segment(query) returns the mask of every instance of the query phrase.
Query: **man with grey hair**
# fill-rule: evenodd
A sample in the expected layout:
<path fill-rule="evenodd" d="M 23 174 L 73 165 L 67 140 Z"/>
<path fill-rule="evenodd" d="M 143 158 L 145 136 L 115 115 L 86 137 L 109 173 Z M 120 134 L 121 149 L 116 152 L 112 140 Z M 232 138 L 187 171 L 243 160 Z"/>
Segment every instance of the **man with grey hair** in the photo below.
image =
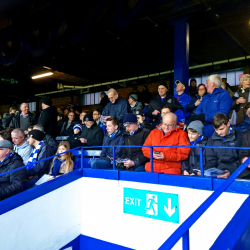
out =
<path fill-rule="evenodd" d="M 38 130 L 45 133 L 45 135 L 44 139 L 43 140 L 46 144 L 50 145 L 53 151 L 53 154 L 57 154 L 56 153 L 58 146 L 58 144 L 52 136 L 48 134 L 46 134 L 44 130 L 44 127 L 40 124 L 35 124 L 37 125 L 33 126 L 33 130 Z"/>
<path fill-rule="evenodd" d="M 112 89 L 109 89 L 107 94 L 110 101 L 105 107 L 103 110 L 102 115 L 105 117 L 104 122 L 106 122 L 106 119 L 111 117 L 115 117 L 119 119 L 121 126 L 123 123 L 123 119 L 128 112 L 127 113 L 128 109 L 127 102 L 123 99 L 119 98 L 117 91 L 115 89 L 111 88 Z"/>
<path fill-rule="evenodd" d="M 154 168 L 154 172 L 159 173 L 181 175 L 181 161 L 182 161 L 188 158 L 190 151 L 190 147 L 189 149 L 190 144 L 187 133 L 183 131 L 183 127 L 177 123 L 177 116 L 171 112 L 164 115 L 162 125 L 151 131 L 145 142 L 143 146 L 187 146 L 185 147 L 159 147 L 153 148 Z M 144 156 L 150 159 L 150 151 L 151 151 L 149 147 L 143 147 L 142 149 Z M 145 169 L 147 172 L 151 172 L 151 166 L 150 162 L 146 164 Z"/>
<path fill-rule="evenodd" d="M 191 116 L 189 120 L 191 122 L 197 120 L 199 120 L 204 123 L 203 135 L 207 137 L 211 137 L 212 136 L 214 132 L 214 128 L 212 124 L 213 117 L 218 113 L 222 113 L 227 115 L 228 117 L 233 101 L 227 90 L 222 89 L 221 86 L 222 81 L 220 76 L 218 75 L 210 75 L 207 79 L 207 85 L 206 83 L 207 92 L 208 94 L 203 97 L 201 102 L 196 109 L 195 114 L 196 115 Z"/>
<path fill-rule="evenodd" d="M 12 120 L 10 124 L 10 128 L 16 129 L 14 128 L 19 128 L 23 130 L 26 136 L 28 134 L 28 130 L 27 132 L 28 127 L 32 126 L 36 124 L 36 119 L 35 115 L 31 114 L 29 111 L 29 105 L 26 103 L 22 103 L 20 107 L 20 111 L 21 110 L 18 115 L 15 116 Z"/>
<path fill-rule="evenodd" d="M 23 130 L 19 129 L 14 129 L 11 133 L 12 140 L 14 144 L 14 151 L 20 155 L 22 157 L 24 165 L 26 165 L 33 150 L 33 149 L 25 139 L 25 135 Z"/>
<path fill-rule="evenodd" d="M 10 197 L 14 195 L 23 191 L 23 189 L 25 178 L 26 172 L 26 168 L 22 168 L 24 169 L 21 169 L 0 177 L 0 200 Z M 23 162 L 22 158 L 18 154 L 13 151 L 13 145 L 10 141 L 6 140 L 2 140 L 1 142 L 0 140 L 0 174 L 3 174 L 12 170 L 14 170 L 23 166 Z"/>

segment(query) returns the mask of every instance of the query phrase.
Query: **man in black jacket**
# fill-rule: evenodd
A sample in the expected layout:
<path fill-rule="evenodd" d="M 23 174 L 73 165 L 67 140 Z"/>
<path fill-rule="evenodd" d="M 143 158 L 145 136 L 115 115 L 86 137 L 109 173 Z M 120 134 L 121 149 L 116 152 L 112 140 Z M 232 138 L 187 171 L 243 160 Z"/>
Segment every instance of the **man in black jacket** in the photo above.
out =
<path fill-rule="evenodd" d="M 150 132 L 151 131 L 145 128 L 139 128 L 139 126 L 137 123 L 137 118 L 135 114 L 128 113 L 125 117 L 124 116 L 123 123 L 126 128 L 127 134 L 125 135 L 124 144 L 129 146 L 133 145 L 138 146 L 142 146 L 144 143 Z M 124 147 L 123 149 L 121 158 L 124 159 L 130 159 L 124 162 L 123 163 L 125 168 L 129 171 L 144 172 L 145 170 L 145 165 L 149 160 L 149 159 L 145 157 L 142 151 L 142 147 Z"/>
<path fill-rule="evenodd" d="M 158 94 L 155 98 L 150 101 L 147 111 L 147 116 L 153 119 L 155 125 L 160 124 L 161 120 L 161 114 L 160 112 L 163 106 L 164 107 L 167 103 L 168 107 L 169 105 L 173 111 L 174 112 L 180 109 L 183 110 L 184 110 L 180 103 L 178 102 L 176 98 L 175 98 L 168 92 L 167 85 L 165 81 L 162 82 L 158 84 Z"/>
<path fill-rule="evenodd" d="M 225 173 L 217 176 L 217 178 L 227 178 L 240 166 L 239 155 L 239 149 L 211 148 L 205 148 L 205 169 L 216 168 L 220 169 L 225 171 Z M 242 134 L 236 131 L 234 127 L 231 127 L 227 115 L 221 113 L 217 113 L 213 118 L 212 123 L 215 130 L 214 134 L 208 139 L 207 146 L 231 147 L 242 147 Z"/>
<path fill-rule="evenodd" d="M 47 98 L 46 98 L 42 100 L 42 111 L 39 118 L 38 123 L 39 124 L 41 124 L 44 128 L 45 133 L 51 135 L 52 137 L 56 137 L 57 133 L 57 113 L 58 115 L 56 108 L 51 106 L 51 100 Z"/>
<path fill-rule="evenodd" d="M 93 121 L 93 116 L 90 114 L 86 114 L 84 117 L 85 127 L 83 127 L 82 132 L 80 136 L 80 140 L 82 144 L 82 146 L 102 146 L 104 134 L 102 128 L 98 126 L 94 120 Z"/>
<path fill-rule="evenodd" d="M 34 149 L 30 157 L 26 166 L 27 171 L 26 173 L 26 177 L 25 188 L 26 190 L 34 186 L 34 185 L 44 174 L 48 174 L 52 159 L 49 159 L 38 163 L 34 163 L 36 162 L 54 155 L 53 154 L 53 151 L 51 147 L 43 141 L 45 134 L 41 131 L 37 130 L 33 130 L 28 132 L 29 136 L 29 137 L 28 141 L 29 145 L 34 147 Z"/>
<path fill-rule="evenodd" d="M 99 109 L 102 113 L 102 111 L 109 102 L 110 102 L 108 97 L 105 92 L 101 92 L 100 94 L 101 100 L 99 105 Z"/>
<path fill-rule="evenodd" d="M 60 135 L 63 136 L 69 136 L 74 134 L 73 128 L 78 122 L 75 121 L 75 116 L 74 112 L 69 112 L 68 115 L 68 120 L 66 120 L 63 124 Z"/>
<path fill-rule="evenodd" d="M 9 126 L 12 120 L 15 116 L 17 110 L 15 109 L 17 108 L 13 108 L 11 107 L 9 111 L 9 113 L 6 117 L 2 119 L 2 127 L 5 129 L 7 129 Z"/>
<path fill-rule="evenodd" d="M 24 167 L 23 169 L 4 175 L 0 177 L 0 200 L 10 197 L 14 195 L 23 191 L 23 187 L 25 178 L 26 170 Z M 18 154 L 13 151 L 13 144 L 9 141 L 5 140 L 1 140 L 3 141 L 0 141 L 0 174 L 6 173 L 7 172 L 21 167 L 24 165 L 22 159 Z"/>
<path fill-rule="evenodd" d="M 29 111 L 29 105 L 26 103 L 22 103 L 20 107 L 21 112 L 15 116 L 12 120 L 10 124 L 10 128 L 14 128 L 12 129 L 18 128 L 22 129 L 27 136 L 28 132 L 28 130 L 27 132 L 28 127 L 32 126 L 36 124 L 36 119 L 35 115 L 31 114 Z"/>

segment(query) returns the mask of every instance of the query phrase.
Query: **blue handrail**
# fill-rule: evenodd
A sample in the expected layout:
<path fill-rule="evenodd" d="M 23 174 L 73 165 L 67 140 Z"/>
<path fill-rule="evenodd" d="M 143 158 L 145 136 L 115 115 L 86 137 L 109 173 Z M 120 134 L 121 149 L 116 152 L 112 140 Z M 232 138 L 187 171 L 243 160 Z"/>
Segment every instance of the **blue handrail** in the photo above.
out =
<path fill-rule="evenodd" d="M 231 184 L 247 167 L 250 163 L 250 157 L 235 171 L 234 171 L 230 177 L 215 191 L 190 215 L 174 233 L 163 243 L 159 249 L 160 250 L 166 250 L 170 249 L 178 242 L 181 237 L 183 237 L 183 244 L 185 247 L 185 249 L 189 249 L 189 237 L 187 237 L 190 228 L 214 202 Z"/>

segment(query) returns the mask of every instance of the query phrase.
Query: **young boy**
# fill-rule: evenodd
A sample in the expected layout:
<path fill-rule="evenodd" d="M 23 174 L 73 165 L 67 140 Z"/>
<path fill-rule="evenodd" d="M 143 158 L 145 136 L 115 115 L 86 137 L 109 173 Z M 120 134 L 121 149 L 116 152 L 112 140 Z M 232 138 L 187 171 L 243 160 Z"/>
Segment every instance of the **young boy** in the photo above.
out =
<path fill-rule="evenodd" d="M 123 145 L 124 138 L 120 130 L 119 129 L 119 120 L 115 117 L 111 117 L 106 119 L 106 126 L 107 132 L 104 136 L 103 142 L 103 146 L 110 146 L 108 147 L 103 147 L 102 150 L 101 154 L 99 159 L 94 159 L 91 163 L 91 168 L 94 169 L 109 169 L 113 167 L 111 163 L 111 159 L 113 158 L 112 146 L 115 145 Z M 116 154 L 116 158 L 119 158 L 121 155 L 122 147 L 116 147 L 115 150 Z"/>
<path fill-rule="evenodd" d="M 200 157 L 199 148 L 191 148 L 190 154 L 188 159 L 184 160 L 182 163 L 182 171 L 183 175 L 200 175 Z M 207 138 L 203 135 L 203 130 L 204 126 L 202 122 L 200 121 L 193 121 L 188 125 L 187 129 L 190 142 L 191 146 L 205 146 L 207 142 Z"/>
<path fill-rule="evenodd" d="M 79 139 L 80 137 L 81 131 L 82 133 L 82 128 L 81 124 L 76 124 L 73 128 L 73 130 L 74 134 L 69 136 L 67 140 L 70 144 L 70 147 L 71 149 L 81 146 L 81 143 Z"/>

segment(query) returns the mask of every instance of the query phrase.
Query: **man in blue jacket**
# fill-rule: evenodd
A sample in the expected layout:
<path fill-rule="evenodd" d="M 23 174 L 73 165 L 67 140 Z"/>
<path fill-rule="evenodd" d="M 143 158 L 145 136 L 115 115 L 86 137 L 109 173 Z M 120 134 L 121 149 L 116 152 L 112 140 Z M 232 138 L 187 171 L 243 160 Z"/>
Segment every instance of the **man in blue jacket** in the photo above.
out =
<path fill-rule="evenodd" d="M 123 99 L 119 98 L 117 91 L 115 89 L 111 88 L 112 89 L 109 89 L 107 94 L 110 101 L 105 107 L 103 110 L 102 115 L 105 117 L 104 122 L 106 122 L 107 118 L 114 117 L 118 118 L 121 127 L 123 119 L 128 112 L 128 108 L 127 101 Z"/>
<path fill-rule="evenodd" d="M 191 114 L 188 110 L 187 112 L 187 106 L 191 100 L 191 97 L 185 93 L 184 94 L 185 88 L 185 84 L 178 80 L 176 80 L 175 83 L 177 85 L 176 88 L 177 94 L 173 96 L 177 99 L 177 100 L 182 106 L 184 109 L 185 120 L 187 121 Z"/>
<path fill-rule="evenodd" d="M 192 121 L 199 120 L 203 122 L 204 124 L 203 135 L 208 137 L 212 136 L 214 132 L 214 128 L 212 124 L 213 117 L 218 113 L 222 113 L 228 116 L 232 105 L 233 101 L 227 90 L 222 89 L 221 86 L 222 80 L 221 82 L 221 77 L 218 75 L 210 75 L 207 79 L 207 86 L 206 84 L 207 92 L 208 94 L 203 97 L 201 102 L 198 106 L 195 112 L 195 115 L 191 116 L 189 120 L 190 122 Z"/>
<path fill-rule="evenodd" d="M 119 120 L 115 117 L 110 117 L 112 118 L 107 118 L 106 122 L 107 126 L 107 132 L 104 136 L 103 142 L 103 146 L 109 146 L 107 147 L 103 147 L 101 152 L 100 159 L 96 159 L 91 162 L 91 168 L 94 169 L 108 169 L 112 168 L 112 164 L 111 161 L 113 157 L 112 146 L 117 145 L 122 145 L 123 143 L 123 136 L 120 130 L 118 129 L 119 125 Z M 116 154 L 116 158 L 119 158 L 121 155 L 122 147 L 116 147 L 115 150 Z"/>

